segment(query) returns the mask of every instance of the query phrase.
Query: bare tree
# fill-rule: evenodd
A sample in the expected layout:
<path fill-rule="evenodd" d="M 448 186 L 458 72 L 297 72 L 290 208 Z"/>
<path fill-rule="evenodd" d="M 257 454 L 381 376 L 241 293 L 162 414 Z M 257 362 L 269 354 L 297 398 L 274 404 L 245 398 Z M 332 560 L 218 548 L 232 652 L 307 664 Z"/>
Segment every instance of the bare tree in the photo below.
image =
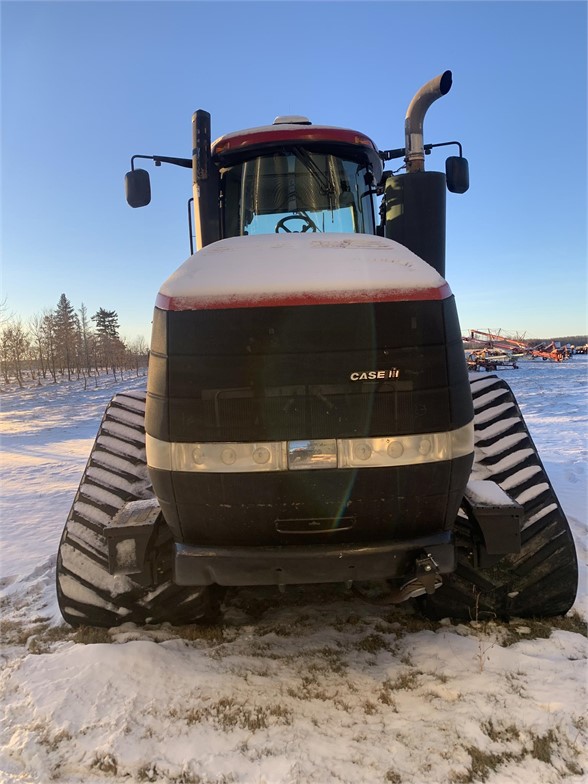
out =
<path fill-rule="evenodd" d="M 140 369 L 146 369 L 148 357 L 148 348 L 143 336 L 137 336 L 128 346 L 128 356 L 129 366 L 134 369 L 137 377 L 140 375 Z"/>
<path fill-rule="evenodd" d="M 43 310 L 42 321 L 44 340 L 46 351 L 47 365 L 53 379 L 53 383 L 57 383 L 57 372 L 56 368 L 57 354 L 57 335 L 54 312 L 47 310 Z"/>
<path fill-rule="evenodd" d="M 1 353 L 5 367 L 4 371 L 5 379 L 7 384 L 10 372 L 11 369 L 20 388 L 24 387 L 24 380 L 22 366 L 26 359 L 29 346 L 29 339 L 19 319 L 6 324 L 3 328 L 0 337 L 0 341 L 2 345 Z"/>
<path fill-rule="evenodd" d="M 79 316 L 79 328 L 81 347 L 80 345 L 81 355 L 81 361 L 88 375 L 91 375 L 91 367 L 92 345 L 94 336 L 92 331 L 87 309 L 83 302 L 78 312 Z"/>
<path fill-rule="evenodd" d="M 11 320 L 13 317 L 8 311 L 7 300 L 5 299 L 0 302 L 0 326 Z"/>
<path fill-rule="evenodd" d="M 10 359 L 9 340 L 5 334 L 6 326 L 0 330 L 0 362 L 2 369 L 2 374 L 6 385 L 10 384 Z"/>
<path fill-rule="evenodd" d="M 35 315 L 29 319 L 28 327 L 32 343 L 36 352 L 38 365 L 38 372 L 45 380 L 47 372 L 47 364 L 45 358 L 45 338 L 43 324 L 43 315 Z"/>

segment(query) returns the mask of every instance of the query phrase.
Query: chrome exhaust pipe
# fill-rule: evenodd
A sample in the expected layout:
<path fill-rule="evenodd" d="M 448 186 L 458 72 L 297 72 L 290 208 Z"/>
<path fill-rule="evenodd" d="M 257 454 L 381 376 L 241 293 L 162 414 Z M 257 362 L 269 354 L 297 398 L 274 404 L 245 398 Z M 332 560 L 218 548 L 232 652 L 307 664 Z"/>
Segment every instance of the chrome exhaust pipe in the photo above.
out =
<path fill-rule="evenodd" d="M 448 93 L 452 85 L 452 72 L 448 70 L 423 85 L 413 98 L 407 110 L 405 121 L 405 157 L 406 169 L 408 173 L 424 171 L 424 165 L 425 155 L 423 139 L 423 126 L 425 114 L 434 101 Z"/>

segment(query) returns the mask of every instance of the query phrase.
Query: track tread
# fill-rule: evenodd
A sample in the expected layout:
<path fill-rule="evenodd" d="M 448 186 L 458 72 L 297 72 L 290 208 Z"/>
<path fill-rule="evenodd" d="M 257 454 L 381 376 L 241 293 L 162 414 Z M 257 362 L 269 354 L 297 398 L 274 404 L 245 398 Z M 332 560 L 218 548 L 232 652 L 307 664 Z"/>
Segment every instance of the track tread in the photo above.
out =
<path fill-rule="evenodd" d="M 107 547 L 104 528 L 127 501 L 154 498 L 146 467 L 144 445 L 145 437 L 144 424 L 145 392 L 140 392 L 117 393 L 107 408 L 67 521 L 59 547 L 56 578 L 58 599 L 63 618 L 73 626 L 83 625 L 111 627 L 130 621 L 141 624 L 148 621 L 155 622 L 187 623 L 211 619 L 216 609 L 213 593 L 209 588 L 176 586 L 172 581 L 171 568 L 171 533 L 161 518 L 155 532 L 152 553 L 156 577 L 155 585 L 143 586 L 130 577 L 109 574 Z"/>
<path fill-rule="evenodd" d="M 464 509 L 457 519 L 455 529 L 458 546 L 458 564 L 455 574 L 444 577 L 444 586 L 422 602 L 426 613 L 435 618 L 446 616 L 473 618 L 481 617 L 546 616 L 565 614 L 573 604 L 577 588 L 577 559 L 571 531 L 527 428 L 515 398 L 507 383 L 493 374 L 480 379 L 469 376 L 474 404 L 475 454 L 472 478 L 493 480 L 524 507 L 521 534 L 522 547 L 520 553 L 505 556 L 495 566 L 482 569 L 473 567 L 470 525 Z"/>

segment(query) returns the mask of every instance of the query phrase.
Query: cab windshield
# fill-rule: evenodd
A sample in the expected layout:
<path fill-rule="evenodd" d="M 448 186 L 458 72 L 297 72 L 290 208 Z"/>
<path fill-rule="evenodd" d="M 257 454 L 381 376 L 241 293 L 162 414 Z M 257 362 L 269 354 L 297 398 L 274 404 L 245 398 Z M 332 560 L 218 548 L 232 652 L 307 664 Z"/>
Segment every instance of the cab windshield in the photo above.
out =
<path fill-rule="evenodd" d="M 221 170 L 221 200 L 224 237 L 272 233 L 341 232 L 375 234 L 375 213 L 373 177 L 369 163 L 326 153 L 312 152 L 302 147 L 290 147 L 260 156 Z"/>

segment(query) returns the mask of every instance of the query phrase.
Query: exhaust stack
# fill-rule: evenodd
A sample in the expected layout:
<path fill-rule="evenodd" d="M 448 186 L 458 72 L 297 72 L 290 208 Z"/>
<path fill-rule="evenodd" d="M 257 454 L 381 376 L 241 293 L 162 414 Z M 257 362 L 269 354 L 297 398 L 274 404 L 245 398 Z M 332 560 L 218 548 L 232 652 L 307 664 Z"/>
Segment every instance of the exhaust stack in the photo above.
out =
<path fill-rule="evenodd" d="M 405 159 L 407 174 L 424 170 L 425 154 L 423 140 L 423 127 L 425 114 L 434 101 L 448 93 L 452 85 L 452 72 L 448 70 L 434 78 L 421 87 L 412 100 L 407 111 L 405 121 L 405 146 L 406 150 Z"/>

